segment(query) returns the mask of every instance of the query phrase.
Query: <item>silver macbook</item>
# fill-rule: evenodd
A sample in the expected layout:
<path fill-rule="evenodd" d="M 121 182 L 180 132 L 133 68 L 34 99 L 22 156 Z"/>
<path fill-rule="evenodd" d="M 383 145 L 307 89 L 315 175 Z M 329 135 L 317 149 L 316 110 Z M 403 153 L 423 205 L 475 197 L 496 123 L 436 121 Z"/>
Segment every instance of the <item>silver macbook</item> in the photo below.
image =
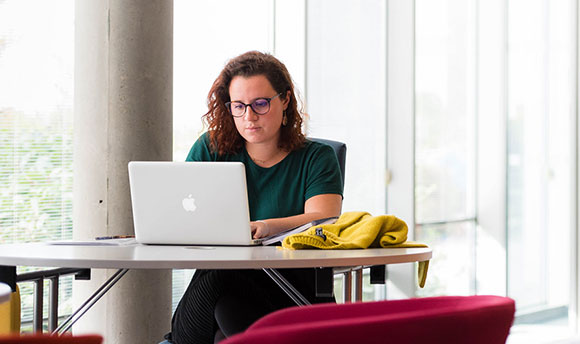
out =
<path fill-rule="evenodd" d="M 252 240 L 251 233 L 245 171 L 244 165 L 239 162 L 137 162 L 133 161 L 128 164 L 135 235 L 138 243 L 148 244 L 203 245 L 252 245 L 259 244 L 259 240 Z"/>

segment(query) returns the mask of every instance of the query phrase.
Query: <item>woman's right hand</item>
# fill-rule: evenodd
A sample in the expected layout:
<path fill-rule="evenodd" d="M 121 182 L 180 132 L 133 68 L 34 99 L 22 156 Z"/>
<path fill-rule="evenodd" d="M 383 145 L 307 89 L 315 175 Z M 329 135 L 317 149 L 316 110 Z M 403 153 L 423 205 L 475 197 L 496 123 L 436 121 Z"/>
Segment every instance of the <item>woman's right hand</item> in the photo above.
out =
<path fill-rule="evenodd" d="M 270 235 L 269 230 L 268 224 L 264 221 L 261 220 L 257 221 L 250 222 L 251 231 L 253 239 L 257 239 L 269 236 Z"/>

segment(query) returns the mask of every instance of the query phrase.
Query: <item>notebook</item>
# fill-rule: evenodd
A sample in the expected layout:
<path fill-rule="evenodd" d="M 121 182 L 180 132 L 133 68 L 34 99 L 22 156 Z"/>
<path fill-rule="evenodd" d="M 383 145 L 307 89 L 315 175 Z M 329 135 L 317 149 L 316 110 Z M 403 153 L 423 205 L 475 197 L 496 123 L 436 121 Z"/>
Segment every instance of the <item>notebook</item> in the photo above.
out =
<path fill-rule="evenodd" d="M 259 245 L 261 240 L 253 240 L 251 236 L 249 209 L 244 165 L 240 162 L 145 162 L 133 161 L 128 164 L 135 235 L 137 243 L 146 244 L 207 245 Z"/>

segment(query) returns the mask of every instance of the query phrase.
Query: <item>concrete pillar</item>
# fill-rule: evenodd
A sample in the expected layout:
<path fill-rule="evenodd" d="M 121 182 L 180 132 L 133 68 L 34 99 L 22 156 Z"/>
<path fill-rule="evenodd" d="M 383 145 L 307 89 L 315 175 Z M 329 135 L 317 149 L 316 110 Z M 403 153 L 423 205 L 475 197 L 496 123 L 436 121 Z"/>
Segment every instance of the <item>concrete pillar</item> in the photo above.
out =
<path fill-rule="evenodd" d="M 89 239 L 97 236 L 133 234 L 133 226 L 127 168 L 127 163 L 132 160 L 172 160 L 173 0 L 82 0 L 76 2 L 75 49 L 74 174 L 73 233 L 74 239 Z M 75 333 L 99 333 L 105 336 L 105 343 L 157 343 L 169 329 L 171 314 L 171 270 L 132 270 L 72 328 Z M 79 281 L 74 283 L 73 296 L 76 307 L 115 271 L 93 269 L 91 281 Z"/>

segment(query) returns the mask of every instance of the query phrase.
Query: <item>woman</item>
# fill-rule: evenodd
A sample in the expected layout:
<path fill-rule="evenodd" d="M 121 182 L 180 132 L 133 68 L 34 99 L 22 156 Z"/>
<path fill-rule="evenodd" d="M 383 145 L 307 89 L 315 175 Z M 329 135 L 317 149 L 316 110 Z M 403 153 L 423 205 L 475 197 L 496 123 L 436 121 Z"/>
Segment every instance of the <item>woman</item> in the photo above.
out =
<path fill-rule="evenodd" d="M 301 130 L 302 122 L 291 78 L 285 66 L 271 55 L 257 52 L 248 52 L 229 61 L 213 84 L 208 96 L 209 111 L 203 116 L 209 129 L 193 146 L 187 158 L 188 161 L 239 161 L 245 163 L 252 233 L 254 238 L 261 238 L 317 219 L 340 215 L 342 200 L 342 181 L 336 156 L 331 147 L 306 140 Z M 260 317 L 275 310 L 294 305 L 290 298 L 261 270 L 197 270 L 174 314 L 170 339 L 175 343 L 213 343 L 223 335 L 228 336 L 242 331 Z M 311 303 L 334 302 L 333 298 L 315 297 L 313 269 L 286 269 L 280 271 Z"/>

